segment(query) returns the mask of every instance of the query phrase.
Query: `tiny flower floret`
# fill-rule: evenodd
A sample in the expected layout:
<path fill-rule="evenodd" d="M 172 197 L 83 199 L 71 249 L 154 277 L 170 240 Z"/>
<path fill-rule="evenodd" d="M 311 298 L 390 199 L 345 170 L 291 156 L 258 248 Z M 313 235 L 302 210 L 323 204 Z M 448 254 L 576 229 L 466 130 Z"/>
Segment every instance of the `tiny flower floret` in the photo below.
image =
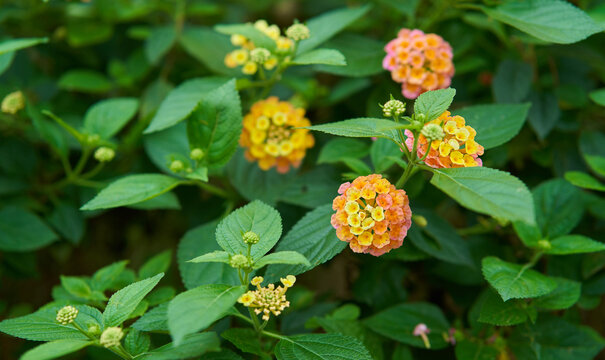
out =
<path fill-rule="evenodd" d="M 202 160 L 204 156 L 204 152 L 202 149 L 198 148 L 195 148 L 190 151 L 190 158 L 193 160 L 197 161 Z"/>
<path fill-rule="evenodd" d="M 287 173 L 291 166 L 296 168 L 300 165 L 308 149 L 314 145 L 314 139 L 309 130 L 303 128 L 311 125 L 309 120 L 305 116 L 305 110 L 301 108 L 295 108 L 290 102 L 280 101 L 274 96 L 267 99 L 259 101 L 252 106 L 249 113 L 244 118 L 243 123 L 244 127 L 240 139 L 240 145 L 246 149 L 245 156 L 250 161 L 256 161 L 262 170 L 268 170 L 273 167 L 277 167 L 277 171 L 281 173 Z"/>
<path fill-rule="evenodd" d="M 382 104 L 383 113 L 385 117 L 398 116 L 404 113 L 405 111 L 405 104 L 398 100 L 393 100 L 395 99 L 387 101 L 383 106 Z"/>
<path fill-rule="evenodd" d="M 385 47 L 386 55 L 383 61 L 383 68 L 391 72 L 392 80 L 402 84 L 402 94 L 409 99 L 414 99 L 424 92 L 432 90 L 446 88 L 450 85 L 452 76 L 454 75 L 453 54 L 450 44 L 437 34 L 426 34 L 420 30 L 401 29 L 397 37 L 389 42 Z"/>
<path fill-rule="evenodd" d="M 108 162 L 112 160 L 115 156 L 115 151 L 112 149 L 108 147 L 100 147 L 95 151 L 94 156 L 97 161 L 102 162 Z"/>
<path fill-rule="evenodd" d="M 62 308 L 57 312 L 56 319 L 57 322 L 63 325 L 67 325 L 71 323 L 75 320 L 78 315 L 79 311 L 73 306 L 65 306 Z"/>
<path fill-rule="evenodd" d="M 242 236 L 244 243 L 249 244 L 251 245 L 256 244 L 260 241 L 260 239 L 259 235 L 254 232 L 250 231 L 247 232 L 242 235 Z"/>
<path fill-rule="evenodd" d="M 236 254 L 231 257 L 229 261 L 231 267 L 239 269 L 244 268 L 246 268 L 250 266 L 250 262 L 246 256 L 241 254 Z"/>
<path fill-rule="evenodd" d="M 284 287 L 281 286 L 275 287 L 274 283 L 262 288 L 260 285 L 264 279 L 261 277 L 255 277 L 250 283 L 258 288 L 253 291 L 249 291 L 241 296 L 237 301 L 247 307 L 254 308 L 254 312 L 258 315 L 262 314 L 262 319 L 267 322 L 270 318 L 270 315 L 278 316 L 285 308 L 289 307 L 290 303 L 286 298 L 286 291 L 295 284 L 296 279 L 293 275 L 289 275 L 281 279 Z"/>
<path fill-rule="evenodd" d="M 430 333 L 430 330 L 425 323 L 420 323 L 415 326 L 415 327 L 413 331 L 413 335 L 421 337 L 425 346 L 427 349 L 431 347 L 430 344 L 429 340 L 427 335 Z"/>
<path fill-rule="evenodd" d="M 102 333 L 99 340 L 100 344 L 107 348 L 121 345 L 119 344 L 124 335 L 123 330 L 119 327 L 108 327 Z"/>
<path fill-rule="evenodd" d="M 460 116 L 451 116 L 450 111 L 445 111 L 442 115 L 428 123 L 420 134 L 417 145 L 417 156 L 422 159 L 429 150 L 424 161 L 426 165 L 435 168 L 450 168 L 482 166 L 482 160 L 478 157 L 484 154 L 484 148 L 474 140 L 477 133 L 475 129 L 465 123 L 465 119 Z M 444 133 L 444 137 L 439 140 L 430 140 L 426 135 L 433 135 L 423 130 L 430 125 L 440 127 Z M 405 144 L 409 151 L 413 151 L 414 137 L 412 131 L 406 130 L 405 134 L 407 138 Z"/>
<path fill-rule="evenodd" d="M 351 183 L 347 182 L 341 185 L 338 191 L 339 195 L 333 201 L 333 208 L 336 212 L 331 219 L 331 224 L 336 230 L 336 235 L 340 240 L 348 242 L 351 249 L 358 253 L 368 253 L 375 256 L 379 256 L 401 246 L 411 224 L 411 211 L 408 198 L 404 190 L 398 190 L 389 181 L 378 174 L 373 174 L 368 176 L 360 176 Z"/>
<path fill-rule="evenodd" d="M 298 23 L 291 25 L 286 31 L 286 33 L 287 37 L 293 40 L 298 41 L 302 40 L 307 39 L 310 37 L 310 31 L 308 27 L 303 24 L 299 23 Z"/>
<path fill-rule="evenodd" d="M 21 91 L 15 91 L 5 96 L 1 104 L 1 108 L 2 112 L 10 114 L 14 114 L 25 107 L 25 98 Z"/>
<path fill-rule="evenodd" d="M 250 53 L 250 59 L 256 63 L 262 64 L 264 63 L 270 58 L 271 54 L 268 49 L 262 48 L 254 48 Z"/>
<path fill-rule="evenodd" d="M 445 134 L 442 128 L 442 127 L 437 124 L 433 123 L 428 123 L 430 124 L 427 124 L 422 128 L 421 133 L 428 141 L 437 141 L 442 140 L 445 136 Z"/>

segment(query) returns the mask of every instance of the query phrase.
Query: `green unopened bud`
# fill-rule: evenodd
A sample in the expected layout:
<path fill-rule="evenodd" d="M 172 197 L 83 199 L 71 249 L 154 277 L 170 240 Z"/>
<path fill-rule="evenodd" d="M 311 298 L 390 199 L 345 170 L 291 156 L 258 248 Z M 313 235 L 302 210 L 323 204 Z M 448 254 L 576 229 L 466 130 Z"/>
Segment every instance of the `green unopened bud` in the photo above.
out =
<path fill-rule="evenodd" d="M 299 23 L 296 23 L 292 25 L 286 30 L 286 36 L 291 39 L 297 41 L 308 39 L 310 36 L 310 31 L 308 27 L 303 24 Z"/>
<path fill-rule="evenodd" d="M 551 245 L 550 241 L 546 239 L 542 239 L 537 242 L 537 246 L 539 249 L 546 250 L 550 250 L 552 246 Z"/>
<path fill-rule="evenodd" d="M 250 266 L 249 259 L 245 256 L 240 254 L 236 254 L 231 257 L 229 261 L 231 267 L 240 269 L 241 268 L 246 268 Z"/>
<path fill-rule="evenodd" d="M 423 228 L 427 226 L 428 225 L 428 221 L 427 220 L 424 216 L 418 215 L 412 215 L 412 219 L 414 223 Z"/>
<path fill-rule="evenodd" d="M 190 158 L 197 161 L 201 160 L 204 156 L 204 152 L 202 149 L 198 148 L 195 148 L 191 150 L 190 154 Z"/>
<path fill-rule="evenodd" d="M 382 104 L 383 113 L 385 117 L 398 116 L 404 113 L 405 111 L 405 104 L 399 100 L 391 99 L 383 105 Z"/>
<path fill-rule="evenodd" d="M 99 135 L 93 134 L 92 135 L 88 135 L 85 140 L 87 144 L 94 146 L 100 139 Z"/>
<path fill-rule="evenodd" d="M 6 95 L 1 104 L 1 108 L 4 113 L 14 114 L 25 107 L 25 99 L 21 91 L 16 91 Z"/>
<path fill-rule="evenodd" d="M 66 306 L 62 308 L 57 312 L 56 321 L 63 325 L 66 325 L 72 323 L 76 318 L 79 312 L 74 306 Z"/>
<path fill-rule="evenodd" d="M 251 231 L 244 233 L 243 236 L 242 235 L 244 243 L 249 244 L 257 244 L 260 240 L 259 235 Z"/>
<path fill-rule="evenodd" d="M 97 335 L 101 333 L 100 328 L 98 325 L 94 324 L 90 324 L 87 329 L 87 332 L 92 335 Z"/>
<path fill-rule="evenodd" d="M 421 134 L 424 135 L 427 140 L 430 141 L 442 140 L 445 136 L 445 134 L 441 126 L 438 125 L 433 123 L 429 123 L 424 126 L 421 131 Z"/>
<path fill-rule="evenodd" d="M 254 62 L 259 63 L 257 64 L 262 64 L 264 63 L 270 58 L 271 54 L 268 49 L 262 48 L 254 48 L 250 53 L 250 59 Z"/>
<path fill-rule="evenodd" d="M 169 167 L 172 172 L 177 173 L 182 171 L 186 168 L 185 167 L 184 163 L 180 160 L 176 160 L 172 161 Z"/>
<path fill-rule="evenodd" d="M 107 327 L 103 332 L 100 337 L 100 344 L 107 348 L 121 345 L 119 344 L 124 335 L 123 330 L 119 327 Z"/>
<path fill-rule="evenodd" d="M 94 158 L 100 162 L 108 162 L 112 160 L 115 156 L 115 152 L 113 149 L 106 147 L 101 147 L 96 150 L 94 154 Z"/>
<path fill-rule="evenodd" d="M 424 122 L 426 119 L 426 115 L 425 115 L 421 113 L 422 114 L 416 114 L 415 118 L 417 118 L 415 119 L 421 122 L 424 123 Z"/>

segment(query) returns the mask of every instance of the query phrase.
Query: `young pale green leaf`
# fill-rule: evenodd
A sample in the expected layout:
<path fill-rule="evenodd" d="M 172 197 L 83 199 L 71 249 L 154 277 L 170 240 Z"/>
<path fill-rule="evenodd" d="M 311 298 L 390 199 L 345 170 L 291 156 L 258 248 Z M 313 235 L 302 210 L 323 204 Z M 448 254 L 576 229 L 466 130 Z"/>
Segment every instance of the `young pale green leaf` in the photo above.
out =
<path fill-rule="evenodd" d="M 139 281 L 127 286 L 113 294 L 109 300 L 107 305 L 103 313 L 103 318 L 105 326 L 118 326 L 128 319 L 131 313 L 133 313 L 139 304 L 148 293 L 154 288 L 164 275 L 162 272 L 154 277 Z"/>
<path fill-rule="evenodd" d="M 325 49 L 316 49 L 302 54 L 293 59 L 290 63 L 297 65 L 303 65 L 320 64 L 336 66 L 346 66 L 347 64 L 346 60 L 343 54 L 337 50 L 331 49 Z"/>
<path fill-rule="evenodd" d="M 530 247 L 537 247 L 539 241 L 543 239 L 540 229 L 535 225 L 530 225 L 524 222 L 520 221 L 514 221 L 513 226 L 518 236 L 525 246 Z"/>
<path fill-rule="evenodd" d="M 574 305 L 579 300 L 581 293 L 581 283 L 563 278 L 557 278 L 552 279 L 557 283 L 557 287 L 550 293 L 535 299 L 532 304 L 540 310 L 564 310 Z"/>
<path fill-rule="evenodd" d="M 355 8 L 344 8 L 325 13 L 309 20 L 306 24 L 310 31 L 310 38 L 302 41 L 298 44 L 297 54 L 302 54 L 310 50 L 315 48 L 331 38 L 352 23 L 367 13 L 371 7 L 369 4 L 364 6 Z"/>
<path fill-rule="evenodd" d="M 113 98 L 98 102 L 88 109 L 84 119 L 84 129 L 91 134 L 97 134 L 103 139 L 108 139 L 118 133 L 136 113 L 138 108 L 139 103 L 136 98 Z"/>
<path fill-rule="evenodd" d="M 520 103 L 526 99 L 530 91 L 533 71 L 531 65 L 525 62 L 516 60 L 504 59 L 498 66 L 492 84 L 492 89 L 496 102 L 504 104 Z"/>
<path fill-rule="evenodd" d="M 324 47 L 336 50 L 343 54 L 346 61 L 346 66 L 335 67 L 322 65 L 317 67 L 318 71 L 344 76 L 354 77 L 365 80 L 365 77 L 377 74 L 383 72 L 382 61 L 384 57 L 384 44 L 380 41 L 367 37 L 354 34 L 344 33 L 327 42 Z M 334 88 L 331 95 L 332 97 L 337 88 Z"/>
<path fill-rule="evenodd" d="M 58 82 L 58 87 L 65 90 L 96 94 L 105 93 L 112 89 L 112 84 L 109 79 L 106 78 L 104 74 L 92 70 L 80 69 L 70 70 L 62 75 Z"/>
<path fill-rule="evenodd" d="M 124 346 L 128 353 L 134 356 L 136 356 L 145 352 L 150 348 L 151 342 L 149 334 L 143 332 L 133 328 L 134 329 L 130 329 L 124 340 Z"/>
<path fill-rule="evenodd" d="M 551 241 L 551 247 L 544 252 L 554 255 L 563 255 L 598 252 L 605 250 L 605 244 L 581 235 L 566 235 L 556 238 Z"/>
<path fill-rule="evenodd" d="M 166 250 L 154 256 L 142 265 L 139 271 L 139 278 L 143 279 L 152 277 L 156 275 L 161 273 L 165 273 L 170 267 L 172 259 L 172 250 Z"/>
<path fill-rule="evenodd" d="M 167 344 L 142 355 L 136 358 L 138 360 L 176 360 L 196 358 L 208 352 L 215 352 L 220 350 L 220 341 L 215 332 L 205 332 L 198 334 L 192 334 L 184 337 L 180 344 L 172 343 Z"/>
<path fill-rule="evenodd" d="M 260 47 L 265 48 L 270 51 L 274 51 L 276 47 L 276 42 L 262 31 L 258 29 L 251 23 L 245 24 L 217 25 L 213 28 L 218 32 L 224 34 L 230 35 L 239 34 L 244 36 L 252 41 L 256 47 Z"/>
<path fill-rule="evenodd" d="M 88 283 L 84 279 L 77 277 L 65 276 L 61 276 L 61 284 L 66 291 L 75 296 L 81 298 L 86 299 L 90 298 L 92 294 L 92 290 Z"/>
<path fill-rule="evenodd" d="M 595 90 L 589 93 L 589 97 L 597 104 L 605 107 L 605 88 L 600 88 L 602 89 Z"/>
<path fill-rule="evenodd" d="M 282 232 L 282 227 L 281 218 L 278 212 L 273 208 L 259 201 L 253 201 L 247 205 L 233 212 L 219 223 L 216 232 L 216 238 L 218 243 L 224 250 L 230 254 L 246 254 L 247 250 L 247 246 L 243 241 L 242 235 L 246 232 L 251 231 L 255 233 L 260 237 L 260 241 L 252 247 L 251 254 L 252 259 L 256 261 L 272 249 L 278 241 Z"/>
<path fill-rule="evenodd" d="M 8 206 L 0 210 L 0 250 L 5 251 L 22 252 L 35 250 L 54 242 L 58 237 L 43 221 L 34 214 L 20 207 Z"/>
<path fill-rule="evenodd" d="M 20 360 L 49 360 L 54 359 L 73 353 L 93 344 L 93 342 L 91 341 L 68 339 L 64 339 L 45 343 L 25 352 L 20 358 Z"/>
<path fill-rule="evenodd" d="M 39 44 L 48 42 L 48 38 L 23 38 L 19 39 L 11 39 L 0 42 L 0 55 L 2 55 L 22 49 L 37 45 Z"/>
<path fill-rule="evenodd" d="M 163 303 L 148 311 L 132 324 L 132 328 L 141 331 L 155 331 L 168 332 L 168 318 L 167 316 L 169 303 Z"/>
<path fill-rule="evenodd" d="M 368 318 L 364 322 L 365 325 L 375 332 L 386 337 L 408 345 L 421 348 L 425 347 L 422 339 L 418 336 L 413 335 L 415 327 L 420 323 L 424 323 L 430 329 L 430 333 L 427 335 L 433 349 L 441 349 L 448 345 L 441 334 L 448 331 L 449 327 L 449 323 L 439 308 L 432 304 L 419 302 L 415 303 L 405 303 L 394 306 L 380 312 Z"/>
<path fill-rule="evenodd" d="M 526 103 L 524 104 L 492 104 L 471 106 L 454 111 L 454 115 L 460 115 L 465 119 L 467 124 L 474 128 L 477 132 L 475 140 L 486 149 L 496 147 L 505 143 L 517 135 L 525 122 L 531 104 Z"/>
<path fill-rule="evenodd" d="M 281 240 L 275 250 L 276 252 L 287 251 L 295 251 L 306 257 L 310 263 L 310 266 L 300 265 L 269 265 L 265 273 L 265 277 L 268 282 L 276 282 L 282 277 L 289 274 L 296 275 L 303 273 L 331 259 L 346 247 L 347 243 L 339 240 L 336 236 L 335 232 L 330 223 L 330 219 L 333 212 L 331 205 L 327 204 L 319 207 L 309 212 L 295 224 L 285 237 Z"/>
<path fill-rule="evenodd" d="M 214 251 L 197 257 L 190 260 L 187 262 L 196 263 L 203 263 L 212 262 L 225 263 L 229 264 L 229 255 L 227 252 L 223 251 Z"/>
<path fill-rule="evenodd" d="M 167 192 L 178 186 L 181 181 L 178 179 L 170 176 L 159 174 L 138 174 L 127 176 L 113 182 L 105 188 L 91 200 L 82 207 L 81 210 L 92 210 L 112 208 L 139 203 L 151 199 Z"/>
<path fill-rule="evenodd" d="M 531 269 L 528 265 L 520 265 L 506 262 L 496 257 L 490 256 L 482 259 L 482 271 L 485 278 L 490 284 L 500 295 L 505 302 L 510 299 L 527 298 L 532 298 L 548 294 L 554 290 L 557 286 L 556 281 Z"/>
<path fill-rule="evenodd" d="M 605 184 L 604 184 L 592 176 L 584 172 L 578 171 L 569 171 L 565 173 L 564 178 L 573 185 L 582 188 L 592 190 L 601 191 L 605 191 Z"/>
<path fill-rule="evenodd" d="M 214 321 L 218 320 L 227 315 L 228 311 L 237 301 L 237 300 L 246 290 L 246 286 L 238 286 L 232 287 L 225 285 L 219 285 L 212 284 L 201 286 L 184 292 L 178 295 L 169 303 L 168 310 L 168 326 L 175 345 L 179 345 L 184 342 L 186 336 L 204 329 L 211 325 Z"/>
<path fill-rule="evenodd" d="M 536 223 L 540 229 L 543 236 L 552 239 L 567 234 L 575 228 L 581 219 L 584 211 L 584 206 L 580 190 L 573 186 L 563 179 L 553 179 L 541 184 L 532 191 L 535 204 Z"/>
<path fill-rule="evenodd" d="M 256 262 L 254 263 L 253 268 L 258 269 L 270 264 L 279 264 L 302 265 L 310 268 L 311 265 L 305 256 L 295 251 L 279 251 L 264 256 Z"/>
<path fill-rule="evenodd" d="M 434 169 L 434 174 L 430 182 L 465 207 L 475 211 L 496 217 L 513 221 L 518 220 L 534 224 L 534 208 L 531 194 L 523 182 L 506 172 L 482 167 L 470 167 L 467 168 Z"/>
<path fill-rule="evenodd" d="M 199 78 L 186 81 L 170 92 L 161 104 L 150 124 L 143 133 L 151 133 L 159 131 L 175 125 L 191 114 L 196 108 L 202 99 L 202 95 L 215 89 L 221 86 L 226 82 L 226 78 L 212 77 L 207 78 Z"/>
<path fill-rule="evenodd" d="M 188 231 L 180 241 L 177 254 L 179 269 L 183 283 L 187 289 L 192 289 L 201 285 L 210 284 L 224 284 L 233 285 L 240 284 L 237 273 L 229 265 L 222 263 L 193 263 L 188 261 L 200 254 L 210 253 L 220 249 L 215 239 L 217 222 L 212 222 L 200 226 Z"/>
<path fill-rule="evenodd" d="M 587 14 L 570 3 L 562 0 L 534 0 L 528 1 L 515 0 L 505 2 L 494 8 L 482 7 L 485 13 L 497 20 L 512 26 L 537 38 L 549 42 L 563 44 L 575 43 L 603 30 Z"/>
<path fill-rule="evenodd" d="M 425 122 L 431 121 L 435 119 L 448 109 L 451 104 L 456 93 L 456 90 L 452 88 L 446 88 L 448 89 L 443 89 L 428 91 L 422 94 L 415 100 L 414 107 L 414 111 L 415 115 L 422 114 L 426 116 Z"/>
<path fill-rule="evenodd" d="M 187 118 L 187 132 L 191 148 L 199 148 L 204 151 L 203 164 L 210 167 L 218 167 L 227 163 L 236 150 L 242 127 L 242 115 L 240 98 L 235 86 L 235 80 L 231 80 L 225 84 L 201 96 L 201 105 Z"/>
<path fill-rule="evenodd" d="M 497 359 L 500 353 L 500 351 L 494 346 L 487 345 L 482 342 L 477 342 L 465 339 L 456 344 L 455 351 L 456 359 L 461 360 L 469 359 L 478 360 L 490 360 Z"/>
<path fill-rule="evenodd" d="M 158 27 L 153 29 L 146 40 L 144 45 L 144 49 L 147 60 L 152 64 L 156 64 L 170 49 L 173 45 L 176 39 L 176 32 L 174 26 L 167 26 L 163 27 Z"/>
<path fill-rule="evenodd" d="M 328 163 L 336 163 L 342 161 L 345 157 L 354 158 L 362 158 L 368 154 L 368 145 L 364 142 L 356 139 L 346 138 L 335 138 L 327 142 L 322 148 L 318 157 L 317 164 Z"/>
<path fill-rule="evenodd" d="M 352 337 L 339 334 L 306 334 L 281 339 L 277 344 L 275 348 L 275 355 L 278 360 L 296 360 L 300 359 L 319 360 L 336 360 L 345 359 L 368 360 L 372 359 L 368 351 L 360 341 Z"/>
<path fill-rule="evenodd" d="M 399 143 L 399 137 L 397 130 L 405 127 L 406 126 L 390 120 L 373 118 L 357 118 L 308 127 L 309 129 L 323 132 L 335 135 L 347 137 L 374 137 L 385 138 L 393 141 Z"/>
<path fill-rule="evenodd" d="M 529 317 L 535 318 L 536 314 L 535 308 L 527 305 L 524 301 L 515 299 L 504 302 L 499 295 L 492 291 L 488 291 L 482 305 L 478 321 L 481 322 L 498 326 L 510 326 L 526 322 Z"/>

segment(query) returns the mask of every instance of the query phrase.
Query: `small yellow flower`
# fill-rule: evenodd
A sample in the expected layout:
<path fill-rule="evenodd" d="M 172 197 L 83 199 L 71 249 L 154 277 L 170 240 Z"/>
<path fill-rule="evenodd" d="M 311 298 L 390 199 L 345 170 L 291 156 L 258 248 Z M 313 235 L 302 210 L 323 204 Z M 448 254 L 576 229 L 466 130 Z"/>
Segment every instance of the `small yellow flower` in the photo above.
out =
<path fill-rule="evenodd" d="M 359 204 L 355 201 L 349 201 L 345 203 L 345 208 L 344 208 L 348 215 L 349 214 L 353 214 L 357 213 L 360 209 L 360 208 Z"/>
<path fill-rule="evenodd" d="M 280 280 L 283 285 L 287 288 L 289 288 L 293 286 L 296 281 L 296 277 L 292 275 L 287 275 L 286 278 L 281 278 Z"/>
<path fill-rule="evenodd" d="M 248 291 L 248 292 L 244 294 L 239 297 L 238 302 L 241 303 L 245 306 L 250 306 L 250 305 L 255 299 L 254 293 L 252 291 Z"/>
<path fill-rule="evenodd" d="M 463 154 L 459 151 L 452 151 L 450 155 L 450 159 L 453 164 L 460 165 L 464 165 Z"/>
<path fill-rule="evenodd" d="M 272 70 L 278 63 L 278 59 L 275 57 L 270 57 L 263 65 L 266 70 Z"/>
<path fill-rule="evenodd" d="M 260 276 L 256 276 L 251 280 L 251 284 L 255 286 L 259 286 L 264 280 L 264 278 Z"/>
<path fill-rule="evenodd" d="M 242 36 L 244 35 L 237 34 L 233 34 L 230 39 L 232 44 L 235 46 L 243 46 L 247 41 L 246 37 Z"/>
<path fill-rule="evenodd" d="M 242 65 L 246 63 L 248 61 L 249 57 L 249 53 L 247 50 L 241 49 L 237 49 L 239 50 L 235 50 L 230 53 L 232 57 L 234 62 L 238 65 Z"/>
<path fill-rule="evenodd" d="M 246 63 L 245 64 L 242 69 L 242 73 L 243 73 L 247 75 L 252 75 L 256 73 L 258 69 L 258 67 L 257 63 L 250 61 Z"/>
<path fill-rule="evenodd" d="M 16 91 L 4 96 L 6 97 L 2 100 L 1 107 L 2 112 L 10 114 L 14 114 L 25 107 L 25 98 L 21 91 Z"/>
<path fill-rule="evenodd" d="M 451 135 L 456 133 L 457 129 L 457 125 L 455 121 L 450 120 L 450 121 L 447 122 L 443 128 L 446 133 Z"/>
<path fill-rule="evenodd" d="M 294 43 L 291 39 L 284 37 L 279 37 L 276 41 L 278 51 L 284 53 L 282 52 L 287 52 L 293 49 Z"/>
<path fill-rule="evenodd" d="M 238 299 L 239 302 L 250 308 L 254 308 L 254 313 L 258 315 L 262 314 L 262 319 L 266 321 L 270 320 L 270 315 L 278 316 L 286 308 L 291 304 L 287 300 L 285 295 L 288 289 L 294 285 L 296 279 L 292 274 L 280 279 L 284 287 L 280 286 L 276 287 L 273 283 L 265 287 L 259 287 L 262 281 L 262 277 L 256 277 L 252 280 L 252 284 L 257 286 L 257 289 L 253 291 L 249 291 Z M 259 281 L 254 281 L 260 279 Z"/>

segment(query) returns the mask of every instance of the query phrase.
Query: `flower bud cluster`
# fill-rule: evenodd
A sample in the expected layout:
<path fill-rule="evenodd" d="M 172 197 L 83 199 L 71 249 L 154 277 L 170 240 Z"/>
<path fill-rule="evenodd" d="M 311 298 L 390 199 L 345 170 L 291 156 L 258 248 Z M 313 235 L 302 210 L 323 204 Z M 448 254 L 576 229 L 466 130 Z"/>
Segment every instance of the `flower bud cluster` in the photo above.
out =
<path fill-rule="evenodd" d="M 382 105 L 383 113 L 385 117 L 397 116 L 401 115 L 405 112 L 406 108 L 404 103 L 398 100 L 392 99 Z"/>
<path fill-rule="evenodd" d="M 102 333 L 99 340 L 100 344 L 107 348 L 121 345 L 119 344 L 124 335 L 123 330 L 119 327 L 108 327 Z"/>
<path fill-rule="evenodd" d="M 71 323 L 75 320 L 78 315 L 79 311 L 73 306 L 65 306 L 59 310 L 56 316 L 56 321 L 61 324 L 63 325 L 67 325 Z"/>
<path fill-rule="evenodd" d="M 1 104 L 1 108 L 2 112 L 10 114 L 14 114 L 25 107 L 25 97 L 21 91 L 15 91 L 5 96 Z"/>
<path fill-rule="evenodd" d="M 241 296 L 237 301 L 245 306 L 254 309 L 255 314 L 259 315 L 262 314 L 262 319 L 266 321 L 270 320 L 270 315 L 278 316 L 285 308 L 289 307 L 290 303 L 286 298 L 287 289 L 293 286 L 296 281 L 295 276 L 289 275 L 280 279 L 283 286 L 274 287 L 276 286 L 274 284 L 270 284 L 266 287 L 261 287 L 260 285 L 264 280 L 262 277 L 258 276 L 252 279 L 251 284 L 257 287 L 257 289 L 253 291 L 249 291 Z"/>

